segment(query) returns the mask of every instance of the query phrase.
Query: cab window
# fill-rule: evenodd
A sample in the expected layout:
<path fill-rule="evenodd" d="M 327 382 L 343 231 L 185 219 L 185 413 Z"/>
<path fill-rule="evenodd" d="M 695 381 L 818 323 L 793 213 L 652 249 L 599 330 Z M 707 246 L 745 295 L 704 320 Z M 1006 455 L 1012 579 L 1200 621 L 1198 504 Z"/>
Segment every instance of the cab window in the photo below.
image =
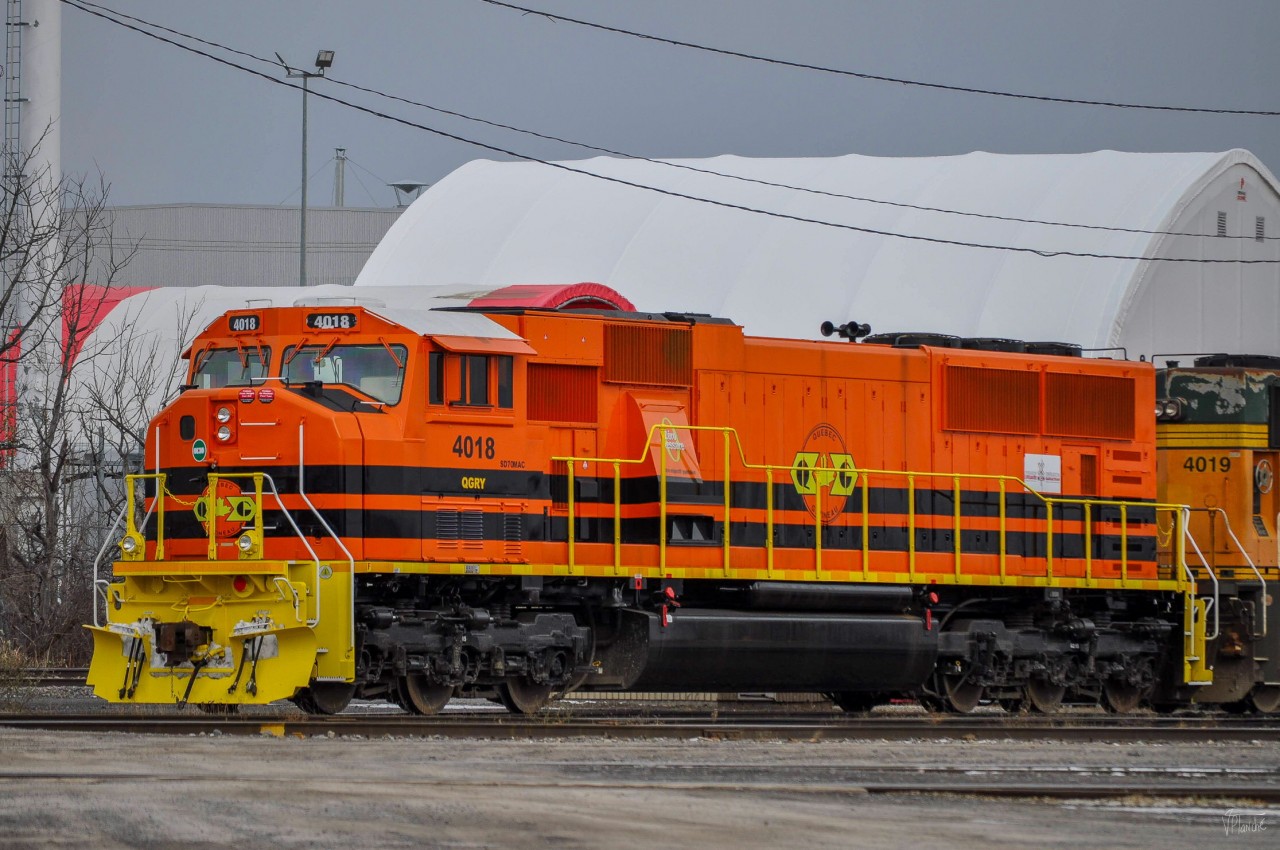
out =
<path fill-rule="evenodd" d="M 231 386 L 249 386 L 264 379 L 270 366 L 270 348 L 256 346 L 251 348 L 231 349 L 210 348 L 201 353 L 195 367 L 192 384 L 198 388 L 209 389 Z"/>
<path fill-rule="evenodd" d="M 407 350 L 405 346 L 376 344 L 360 345 L 315 345 L 287 348 L 282 361 L 281 377 L 287 385 L 315 382 L 348 386 L 382 403 L 394 405 L 399 402 L 402 394 Z"/>

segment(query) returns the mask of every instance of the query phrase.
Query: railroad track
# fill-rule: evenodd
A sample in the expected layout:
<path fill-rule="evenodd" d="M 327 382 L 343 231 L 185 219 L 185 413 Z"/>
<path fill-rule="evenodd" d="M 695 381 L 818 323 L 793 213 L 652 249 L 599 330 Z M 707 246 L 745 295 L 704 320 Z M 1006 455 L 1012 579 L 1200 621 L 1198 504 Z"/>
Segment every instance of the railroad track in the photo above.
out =
<path fill-rule="evenodd" d="M 1159 775 L 1118 773 L 1115 769 L 1086 770 L 1063 776 L 1031 767 L 1015 774 L 987 776 L 985 769 L 965 770 L 963 775 L 924 766 L 874 770 L 862 775 L 856 767 L 844 776 L 809 776 L 796 780 L 759 765 L 751 766 L 749 778 L 718 765 L 688 765 L 699 777 L 675 780 L 651 778 L 660 773 L 671 774 L 673 767 L 621 765 L 616 778 L 600 779 L 561 777 L 554 781 L 556 790 L 603 790 L 616 793 L 639 790 L 656 790 L 682 792 L 748 792 L 792 796 L 851 796 L 899 794 L 949 794 L 1024 799 L 1092 800 L 1141 798 L 1166 798 L 1244 801 L 1271 804 L 1280 803 L 1280 789 L 1275 776 L 1200 775 L 1198 767 L 1172 768 Z M 182 784 L 206 784 L 220 781 L 277 786 L 279 777 L 219 776 L 213 773 L 188 774 L 174 773 L 13 771 L 0 769 L 0 789 L 7 783 L 65 782 L 80 785 L 94 783 L 129 785 L 154 783 L 171 789 Z M 451 778 L 398 778 L 397 785 L 415 788 L 470 788 L 487 792 L 521 789 L 546 789 L 547 781 L 512 777 L 477 779 Z M 385 787 L 386 778 L 345 777 L 342 785 Z M 821 766 L 801 766 L 822 775 Z M 556 764 L 557 769 L 573 769 L 574 765 Z"/>
<path fill-rule="evenodd" d="M 88 668 L 66 668 L 38 667 L 24 669 L 15 673 L 12 677 L 11 684 L 18 686 L 84 686 Z"/>
<path fill-rule="evenodd" d="M 182 735 L 193 734 L 392 737 L 427 736 L 498 739 L 555 739 L 588 737 L 623 739 L 699 738 L 723 740 L 1018 740 L 1123 742 L 1280 741 L 1280 720 L 1272 718 L 1062 716 L 1058 717 L 957 716 L 861 717 L 834 716 L 673 714 L 620 716 L 611 713 L 578 716 L 571 712 L 550 712 L 528 718 L 481 710 L 459 710 L 428 717 L 393 714 L 347 714 L 329 717 L 300 716 L 292 713 L 215 716 L 192 711 L 180 714 L 58 713 L 0 715 L 0 726 L 28 729 Z"/>

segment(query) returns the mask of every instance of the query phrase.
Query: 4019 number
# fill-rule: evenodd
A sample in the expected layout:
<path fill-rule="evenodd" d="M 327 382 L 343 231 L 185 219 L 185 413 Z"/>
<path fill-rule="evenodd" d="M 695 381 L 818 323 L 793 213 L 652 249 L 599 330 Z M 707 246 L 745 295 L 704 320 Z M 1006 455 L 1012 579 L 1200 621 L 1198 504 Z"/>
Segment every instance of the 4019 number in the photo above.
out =
<path fill-rule="evenodd" d="M 1220 472 L 1225 473 L 1230 471 L 1232 467 L 1232 461 L 1230 457 L 1201 456 L 1187 457 L 1182 467 L 1189 472 L 1203 473 L 1208 472 Z"/>
<path fill-rule="evenodd" d="M 459 457 L 493 459 L 495 455 L 495 441 L 493 437 L 486 437 L 458 436 L 453 444 L 452 452 Z"/>

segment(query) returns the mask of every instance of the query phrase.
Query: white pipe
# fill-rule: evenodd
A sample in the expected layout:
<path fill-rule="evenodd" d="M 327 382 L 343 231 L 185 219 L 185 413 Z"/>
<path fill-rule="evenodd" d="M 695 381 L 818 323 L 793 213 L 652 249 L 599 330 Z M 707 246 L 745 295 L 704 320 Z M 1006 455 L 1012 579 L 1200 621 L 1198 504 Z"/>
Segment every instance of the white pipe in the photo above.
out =
<path fill-rule="evenodd" d="M 354 572 L 354 560 L 349 550 L 327 522 L 305 493 L 305 454 L 304 423 L 299 422 L 299 495 L 327 532 L 335 541 L 348 560 L 349 566 L 350 597 L 352 606 L 354 606 L 355 589 Z M 352 610 L 350 620 L 350 646 L 354 649 L 355 640 L 354 631 L 354 611 Z M 317 619 L 320 611 L 319 570 L 317 561 L 316 593 L 317 597 Z"/>
<path fill-rule="evenodd" d="M 1219 636 L 1220 627 L 1219 612 L 1219 587 L 1217 578 L 1189 531 L 1191 508 L 1183 507 L 1184 539 L 1190 543 L 1213 581 L 1213 593 L 1212 606 L 1214 614 L 1214 630 L 1212 635 L 1206 635 L 1205 641 L 1215 639 Z M 1184 564 L 1184 566 L 1194 586 L 1196 579 L 1190 567 Z"/>

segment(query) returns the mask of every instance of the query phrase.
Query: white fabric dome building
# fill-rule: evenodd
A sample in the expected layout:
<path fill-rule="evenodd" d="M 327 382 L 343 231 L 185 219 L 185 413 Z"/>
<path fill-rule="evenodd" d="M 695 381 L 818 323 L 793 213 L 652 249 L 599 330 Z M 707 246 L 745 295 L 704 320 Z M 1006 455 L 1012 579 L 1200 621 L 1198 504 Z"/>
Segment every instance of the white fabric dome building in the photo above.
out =
<path fill-rule="evenodd" d="M 426 191 L 393 226 L 356 279 L 356 286 L 599 282 L 616 289 L 642 310 L 704 312 L 729 317 L 759 335 L 815 337 L 822 320 L 868 322 L 875 331 L 928 331 L 970 336 L 1066 341 L 1090 348 L 1125 347 L 1129 356 L 1218 351 L 1280 354 L 1280 195 L 1275 177 L 1247 150 L 1221 153 L 1097 153 L 1066 155 L 1003 155 L 982 153 L 931 158 L 748 159 L 730 156 L 662 162 L 601 158 L 559 164 L 471 162 Z M 690 168 L 815 190 L 804 192 L 695 171 Z M 676 195 L 711 199 L 730 206 L 711 205 Z M 611 182 L 564 169 L 603 175 Z M 654 186 L 666 194 L 624 184 Z"/>

